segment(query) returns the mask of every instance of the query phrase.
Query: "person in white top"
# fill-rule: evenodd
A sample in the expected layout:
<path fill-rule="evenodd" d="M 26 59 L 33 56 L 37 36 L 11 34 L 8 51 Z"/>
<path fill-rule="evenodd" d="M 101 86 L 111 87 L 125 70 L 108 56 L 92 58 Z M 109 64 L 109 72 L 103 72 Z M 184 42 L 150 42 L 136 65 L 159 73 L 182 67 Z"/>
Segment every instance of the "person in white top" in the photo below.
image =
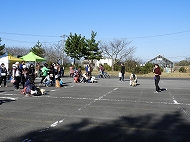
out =
<path fill-rule="evenodd" d="M 18 90 L 19 88 L 19 84 L 21 81 L 21 69 L 19 67 L 19 62 L 16 62 L 15 65 L 15 67 L 13 67 L 12 74 L 12 76 L 15 80 L 15 90 Z"/>

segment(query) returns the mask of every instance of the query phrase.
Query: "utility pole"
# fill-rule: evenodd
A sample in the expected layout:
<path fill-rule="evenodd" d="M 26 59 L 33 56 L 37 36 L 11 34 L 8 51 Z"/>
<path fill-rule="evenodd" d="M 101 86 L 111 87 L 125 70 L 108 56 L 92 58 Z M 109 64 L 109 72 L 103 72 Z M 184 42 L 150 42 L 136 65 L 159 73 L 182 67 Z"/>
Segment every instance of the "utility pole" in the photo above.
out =
<path fill-rule="evenodd" d="M 62 39 L 63 44 L 62 51 L 62 66 L 64 62 L 64 54 L 65 44 L 65 40 L 66 42 L 65 38 L 68 37 L 68 36 L 64 34 L 65 35 L 59 36 L 64 39 Z"/>

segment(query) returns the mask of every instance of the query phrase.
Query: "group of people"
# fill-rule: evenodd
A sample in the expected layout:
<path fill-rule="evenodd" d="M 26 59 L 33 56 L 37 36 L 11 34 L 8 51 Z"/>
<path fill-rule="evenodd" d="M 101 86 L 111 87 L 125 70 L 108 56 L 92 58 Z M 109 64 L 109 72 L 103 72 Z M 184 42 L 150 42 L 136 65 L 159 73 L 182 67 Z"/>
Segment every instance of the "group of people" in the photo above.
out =
<path fill-rule="evenodd" d="M 24 89 L 25 85 L 25 84 L 27 81 L 29 79 L 34 81 L 35 79 L 35 68 L 33 64 L 30 64 L 28 67 L 25 63 L 25 61 L 22 61 L 21 64 L 18 62 L 16 62 L 16 63 L 12 65 L 12 71 L 11 69 L 12 76 L 12 80 L 14 80 L 14 84 L 13 82 L 15 90 L 19 90 L 19 87 L 20 83 L 21 83 Z"/>
<path fill-rule="evenodd" d="M 129 77 L 130 80 L 129 85 L 135 87 L 137 84 L 137 75 L 135 73 L 131 73 L 131 75 Z M 123 63 L 121 63 L 121 66 L 119 74 L 119 81 L 125 82 L 124 81 L 125 71 L 125 67 Z"/>
<path fill-rule="evenodd" d="M 1 63 L 0 70 L 0 87 L 2 87 L 2 82 L 4 81 L 3 85 L 5 86 L 3 87 L 7 87 L 7 76 L 11 76 L 15 90 L 19 90 L 19 86 L 21 82 L 23 88 L 25 88 L 28 83 L 34 84 L 34 80 L 40 73 L 41 79 L 40 83 L 43 84 L 48 87 L 53 85 L 57 86 L 55 81 L 58 80 L 60 84 L 58 86 L 62 85 L 63 85 L 63 81 L 61 79 L 62 76 L 64 76 L 64 68 L 62 67 L 57 63 L 52 63 L 49 68 L 46 62 L 41 68 L 38 63 L 36 67 L 35 68 L 33 64 L 30 64 L 29 66 L 25 64 L 25 61 L 20 62 L 22 63 L 17 62 L 12 65 L 12 69 L 8 71 L 6 68 L 4 63 Z M 71 65 L 69 68 L 70 72 L 70 77 L 73 77 L 74 82 L 77 83 L 77 82 L 92 83 L 97 82 L 96 78 L 91 74 L 92 70 L 92 68 L 90 65 L 86 65 L 85 69 L 85 73 L 82 73 L 81 67 L 80 65 L 77 69 L 76 67 Z M 160 68 L 158 64 L 155 64 L 154 68 L 153 69 L 156 90 L 155 93 L 157 93 L 161 91 L 161 90 L 158 84 L 159 84 L 161 72 Z M 132 86 L 136 86 L 137 80 L 137 75 L 133 73 L 132 73 L 129 78 L 130 80 L 129 85 Z M 124 81 L 125 69 L 125 67 L 123 63 L 121 63 L 121 69 L 119 75 L 119 79 L 120 81 Z M 104 74 L 104 69 L 103 65 L 100 64 L 100 73 L 99 77 Z"/>
<path fill-rule="evenodd" d="M 9 80 L 11 77 L 13 81 L 14 79 L 14 86 L 15 90 L 18 90 L 19 88 L 19 84 L 21 83 L 24 89 L 24 86 L 28 78 L 30 78 L 34 80 L 35 78 L 35 69 L 33 64 L 29 64 L 31 65 L 27 68 L 26 64 L 25 66 L 25 61 L 22 61 L 22 62 L 20 65 L 19 62 L 16 62 L 16 63 L 12 65 L 12 69 L 9 70 L 9 72 L 6 68 L 4 63 L 1 63 L 0 70 L 0 88 L 3 80 L 4 82 L 4 87 L 7 87 L 7 75 Z"/>
<path fill-rule="evenodd" d="M 86 65 L 85 69 L 85 73 L 82 73 L 81 67 L 80 65 L 77 69 L 76 67 L 71 65 L 69 68 L 70 77 L 72 77 L 74 82 L 77 83 L 96 83 L 97 81 L 95 77 L 96 76 L 92 76 L 92 67 L 90 65 Z"/>
<path fill-rule="evenodd" d="M 155 87 L 156 87 L 155 91 L 156 89 L 155 93 L 158 93 L 162 91 L 159 86 L 160 77 L 161 73 L 161 70 L 158 64 L 155 64 L 153 70 L 154 75 Z M 134 87 L 135 86 L 137 85 L 137 75 L 134 73 L 132 73 L 129 78 L 130 80 L 129 85 Z M 121 69 L 119 73 L 119 79 L 120 81 L 124 81 L 125 67 L 123 63 L 121 63 Z"/>
<path fill-rule="evenodd" d="M 45 63 L 41 69 L 40 68 L 41 79 L 40 83 L 43 84 L 45 84 L 46 87 L 52 86 L 56 86 L 58 88 L 63 85 L 63 82 L 61 78 L 62 77 L 64 76 L 64 70 L 63 66 L 61 66 L 57 63 L 52 63 L 48 68 L 48 64 Z"/>
<path fill-rule="evenodd" d="M 4 87 L 7 87 L 7 78 L 11 80 L 9 81 L 14 84 L 13 85 L 16 92 L 17 91 L 21 89 L 26 92 L 28 93 L 29 92 L 26 90 L 30 90 L 30 92 L 37 90 L 37 86 L 35 84 L 35 79 L 40 73 L 41 80 L 41 84 L 45 84 L 46 87 L 55 85 L 56 80 L 60 79 L 59 80 L 61 83 L 61 76 L 64 76 L 64 68 L 59 65 L 58 63 L 53 63 L 49 68 L 48 65 L 45 63 L 42 68 L 38 63 L 36 66 L 36 67 L 31 63 L 32 64 L 25 63 L 25 61 L 20 62 L 22 63 L 17 62 L 13 64 L 12 63 L 12 68 L 7 71 L 7 70 L 4 63 L 1 63 L 0 70 L 0 87 L 2 87 L 1 85 L 4 80 Z M 20 88 L 20 85 L 22 85 L 22 88 Z M 63 82 L 62 83 L 63 85 Z"/>
<path fill-rule="evenodd" d="M 31 64 L 27 67 L 25 64 L 25 61 L 22 61 L 22 63 L 17 62 L 13 64 L 11 69 L 8 72 L 7 70 L 4 64 L 5 63 L 1 63 L 0 70 L 0 88 L 3 80 L 4 82 L 4 87 L 7 87 L 6 82 L 7 84 L 7 75 L 9 80 L 10 79 L 13 84 L 15 90 L 19 90 L 20 83 L 21 83 L 23 88 L 22 88 L 21 92 L 23 90 L 25 91 L 21 93 L 24 94 L 31 94 L 32 91 L 36 92 L 36 96 L 37 94 L 37 88 L 34 82 L 35 78 L 35 69 L 33 64 Z M 10 75 L 10 78 L 9 77 Z"/>

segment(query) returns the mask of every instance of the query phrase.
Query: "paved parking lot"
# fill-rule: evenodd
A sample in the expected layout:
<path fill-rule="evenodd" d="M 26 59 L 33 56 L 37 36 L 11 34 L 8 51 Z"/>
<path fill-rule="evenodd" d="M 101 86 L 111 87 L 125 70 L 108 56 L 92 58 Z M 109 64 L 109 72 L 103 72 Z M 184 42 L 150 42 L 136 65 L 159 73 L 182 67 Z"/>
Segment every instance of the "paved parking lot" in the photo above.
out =
<path fill-rule="evenodd" d="M 157 94 L 154 93 L 155 89 L 153 79 L 143 78 L 139 79 L 137 88 L 129 86 L 129 80 L 125 80 L 125 82 L 119 82 L 117 78 L 103 79 L 99 79 L 97 83 L 73 83 L 71 78 L 66 77 L 62 79 L 67 85 L 59 89 L 52 87 L 45 88 L 47 92 L 47 95 L 31 97 L 27 97 L 20 95 L 18 91 L 14 91 L 12 85 L 9 83 L 7 88 L 0 88 L 0 101 L 2 102 L 0 105 L 0 141 L 3 142 L 82 142 L 106 142 L 147 141 L 184 141 L 190 141 L 190 87 L 188 79 L 161 79 L 160 84 L 160 88 L 167 89 Z"/>

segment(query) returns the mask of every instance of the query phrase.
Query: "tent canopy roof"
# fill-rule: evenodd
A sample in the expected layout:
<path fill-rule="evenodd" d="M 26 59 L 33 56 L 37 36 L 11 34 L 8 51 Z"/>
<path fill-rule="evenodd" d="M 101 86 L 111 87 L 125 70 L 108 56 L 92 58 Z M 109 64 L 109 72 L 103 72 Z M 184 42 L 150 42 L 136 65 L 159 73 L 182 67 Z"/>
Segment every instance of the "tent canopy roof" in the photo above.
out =
<path fill-rule="evenodd" d="M 26 55 L 19 58 L 23 59 L 25 61 L 46 61 L 46 59 L 38 56 L 32 52 L 31 52 Z"/>
<path fill-rule="evenodd" d="M 15 61 L 20 61 L 20 62 L 24 59 L 17 58 L 13 56 L 9 55 L 8 56 L 8 60 L 12 62 L 14 61 L 17 62 Z"/>

